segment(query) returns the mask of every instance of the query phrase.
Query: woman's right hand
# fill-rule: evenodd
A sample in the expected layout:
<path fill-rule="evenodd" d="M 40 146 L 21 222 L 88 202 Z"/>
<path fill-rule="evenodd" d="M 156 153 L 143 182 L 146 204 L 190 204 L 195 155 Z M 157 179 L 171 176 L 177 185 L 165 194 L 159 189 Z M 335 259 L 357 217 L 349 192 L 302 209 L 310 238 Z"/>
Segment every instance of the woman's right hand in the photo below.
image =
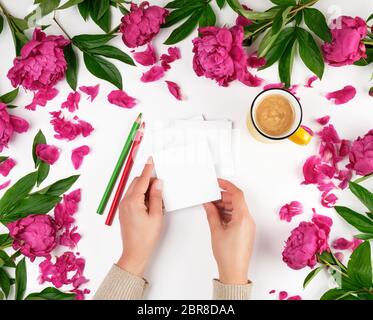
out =
<path fill-rule="evenodd" d="M 213 253 L 218 266 L 220 283 L 228 284 L 248 284 L 248 269 L 253 247 L 255 235 L 255 224 L 250 214 L 242 191 L 229 181 L 218 178 L 219 185 L 223 191 L 221 200 L 204 204 L 211 232 L 211 237 Z"/>

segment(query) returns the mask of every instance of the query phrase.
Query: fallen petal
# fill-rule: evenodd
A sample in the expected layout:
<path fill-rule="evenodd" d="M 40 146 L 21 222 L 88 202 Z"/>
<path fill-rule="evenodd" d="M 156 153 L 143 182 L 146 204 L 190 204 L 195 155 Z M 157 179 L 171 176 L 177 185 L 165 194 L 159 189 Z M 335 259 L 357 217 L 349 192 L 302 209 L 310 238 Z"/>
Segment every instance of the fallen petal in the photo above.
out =
<path fill-rule="evenodd" d="M 320 125 L 325 126 L 330 120 L 330 115 L 329 117 L 328 115 L 317 119 L 316 120 Z"/>
<path fill-rule="evenodd" d="M 151 69 L 144 73 L 143 74 L 140 80 L 145 83 L 152 82 L 156 81 L 160 79 L 164 76 L 165 72 L 164 68 L 160 66 L 153 66 Z"/>
<path fill-rule="evenodd" d="M 81 91 L 89 96 L 88 99 L 90 98 L 92 103 L 95 98 L 96 98 L 99 92 L 99 84 L 98 84 L 94 86 L 80 86 L 79 89 Z"/>
<path fill-rule="evenodd" d="M 5 177 L 7 176 L 14 167 L 16 165 L 16 161 L 14 159 L 10 158 L 9 158 L 4 161 L 0 163 L 0 174 Z"/>
<path fill-rule="evenodd" d="M 300 202 L 296 201 L 293 201 L 288 204 L 285 204 L 285 205 L 281 207 L 279 214 L 280 216 L 280 220 L 285 220 L 288 222 L 290 222 L 294 216 L 298 215 L 303 213 L 303 206 Z"/>
<path fill-rule="evenodd" d="M 168 87 L 169 92 L 178 100 L 182 100 L 182 97 L 180 88 L 175 82 L 169 81 L 165 81 Z"/>
<path fill-rule="evenodd" d="M 71 159 L 75 170 L 79 169 L 82 163 L 85 156 L 89 154 L 90 150 L 90 149 L 87 145 L 83 145 L 83 146 L 76 148 L 72 150 Z"/>
<path fill-rule="evenodd" d="M 331 101 L 335 104 L 337 105 L 344 104 L 348 102 L 355 97 L 356 93 L 356 89 L 352 86 L 348 85 L 343 88 L 343 89 L 332 92 L 326 94 L 326 98 Z"/>
<path fill-rule="evenodd" d="M 81 97 L 79 92 L 71 92 L 73 93 L 69 93 L 69 94 L 66 101 L 62 103 L 61 108 L 67 108 L 69 112 L 74 112 L 74 111 L 79 109 L 79 105 L 80 99 Z"/>
<path fill-rule="evenodd" d="M 142 52 L 138 52 L 134 53 L 134 57 L 135 61 L 144 66 L 150 66 L 155 64 L 157 60 L 156 55 L 154 48 L 151 44 L 148 44 L 146 50 Z"/>
<path fill-rule="evenodd" d="M 110 92 L 108 96 L 108 99 L 109 103 L 116 105 L 120 107 L 130 109 L 136 106 L 136 99 L 130 96 L 125 92 L 121 90 L 115 90 L 111 92 Z"/>
<path fill-rule="evenodd" d="M 318 77 L 314 75 L 314 76 L 309 77 L 307 80 L 307 81 L 305 85 L 305 87 L 312 88 L 313 88 L 312 84 L 314 84 L 312 83 L 318 79 Z"/>
<path fill-rule="evenodd" d="M 10 185 L 11 181 L 12 180 L 9 180 L 5 182 L 0 185 L 0 190 L 2 190 L 6 188 Z"/>

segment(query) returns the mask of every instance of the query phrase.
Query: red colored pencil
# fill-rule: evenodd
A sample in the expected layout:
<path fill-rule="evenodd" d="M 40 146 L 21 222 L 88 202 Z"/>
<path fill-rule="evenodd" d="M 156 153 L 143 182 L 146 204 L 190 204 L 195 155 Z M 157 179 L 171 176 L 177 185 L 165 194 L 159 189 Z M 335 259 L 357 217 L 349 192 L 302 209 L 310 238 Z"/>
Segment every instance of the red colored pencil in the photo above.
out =
<path fill-rule="evenodd" d="M 143 122 L 140 128 L 137 133 L 132 146 L 125 166 L 120 180 L 109 211 L 105 224 L 109 226 L 112 224 L 113 220 L 119 204 L 123 192 L 125 188 L 130 174 L 134 163 L 135 158 L 143 137 L 145 127 L 145 123 Z"/>

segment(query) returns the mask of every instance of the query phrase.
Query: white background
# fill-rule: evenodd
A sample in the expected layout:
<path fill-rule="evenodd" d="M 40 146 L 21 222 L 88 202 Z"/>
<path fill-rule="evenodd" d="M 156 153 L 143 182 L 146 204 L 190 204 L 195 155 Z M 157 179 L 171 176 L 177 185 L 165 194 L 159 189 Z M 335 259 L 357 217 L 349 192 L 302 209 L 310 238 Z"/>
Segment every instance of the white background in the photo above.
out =
<path fill-rule="evenodd" d="M 70 90 L 64 80 L 57 85 L 61 93 L 45 108 L 39 108 L 34 112 L 19 108 L 11 112 L 27 119 L 31 125 L 29 133 L 15 136 L 8 149 L 2 153 L 14 157 L 18 164 L 9 176 L 13 182 L 33 169 L 31 146 L 34 135 L 41 128 L 46 135 L 48 142 L 56 145 L 62 149 L 61 158 L 52 168 L 45 185 L 75 173 L 70 160 L 71 149 L 86 143 L 93 149 L 78 172 L 82 174 L 75 187 L 82 187 L 82 200 L 77 217 L 78 225 L 83 237 L 79 245 L 79 252 L 87 259 L 86 274 L 90 280 L 88 287 L 94 292 L 111 266 L 118 258 L 121 252 L 121 244 L 118 221 L 110 228 L 104 225 L 104 217 L 95 214 L 100 199 L 134 118 L 141 110 L 149 127 L 175 119 L 180 119 L 203 113 L 208 119 L 229 118 L 234 122 L 235 129 L 239 130 L 239 148 L 236 158 L 236 173 L 233 181 L 244 190 L 249 207 L 257 225 L 257 234 L 255 248 L 250 268 L 250 279 L 254 281 L 253 299 L 277 299 L 277 295 L 269 295 L 270 289 L 285 290 L 292 294 L 299 294 L 305 299 L 318 299 L 324 291 L 333 286 L 325 274 L 319 274 L 306 290 L 302 290 L 302 282 L 309 270 L 293 271 L 282 262 L 281 255 L 284 244 L 290 232 L 300 221 L 310 219 L 313 206 L 320 213 L 334 218 L 331 240 L 341 236 L 349 238 L 356 232 L 337 216 L 333 209 L 326 209 L 320 206 L 320 194 L 314 186 L 301 186 L 302 176 L 302 165 L 307 157 L 317 152 L 317 138 L 308 147 L 301 147 L 286 141 L 279 144 L 266 145 L 254 140 L 245 130 L 245 117 L 252 100 L 262 88 L 251 88 L 237 82 L 226 88 L 218 87 L 213 81 L 195 76 L 192 66 L 192 40 L 196 32 L 180 44 L 182 59 L 173 64 L 165 79 L 177 82 L 187 98 L 182 102 L 176 101 L 169 93 L 163 81 L 145 84 L 138 80 L 144 70 L 141 66 L 137 68 L 114 62 L 122 71 L 125 92 L 139 99 L 138 106 L 129 111 L 109 104 L 105 98 L 114 87 L 95 78 L 86 71 L 84 65 L 80 62 L 79 85 L 93 85 L 100 83 L 101 89 L 98 98 L 92 103 L 88 102 L 83 94 L 78 116 L 94 124 L 95 130 L 89 138 L 79 138 L 72 142 L 65 142 L 54 139 L 49 112 L 59 109 Z M 164 232 L 157 251 L 145 276 L 151 284 L 147 292 L 147 299 L 210 299 L 212 294 L 212 278 L 217 277 L 216 266 L 211 252 L 209 228 L 202 208 L 197 207 L 166 215 Z M 350 67 L 339 68 L 326 67 L 322 83 L 316 81 L 314 89 L 301 88 L 298 94 L 304 109 L 304 123 L 316 130 L 320 129 L 313 119 L 330 114 L 333 123 L 342 137 L 352 140 L 373 128 L 373 100 L 367 95 L 372 68 Z M 315 6 L 330 15 L 341 15 L 360 16 L 365 19 L 373 12 L 373 2 L 368 0 L 322 0 Z M 6 26 L 0 37 L 1 76 L 0 93 L 6 93 L 12 88 L 5 74 L 11 66 L 14 52 L 9 28 Z M 71 35 L 86 33 L 101 33 L 97 26 L 83 21 L 75 7 L 57 14 L 59 20 Z M 357 97 L 347 104 L 336 107 L 323 97 L 326 92 L 340 89 L 349 83 L 357 88 Z M 299 200 L 305 205 L 305 213 L 288 223 L 279 220 L 278 211 L 283 204 L 293 200 Z M 1 0 L 12 14 L 22 17 L 32 9 L 32 1 Z M 38 291 L 42 288 L 38 283 L 38 259 L 33 264 L 28 263 L 28 291 Z M 293 83 L 302 85 L 311 74 L 297 57 L 293 73 Z M 218 14 L 218 25 L 233 25 L 236 16 L 228 6 Z M 341 195 L 340 204 L 348 205 L 357 210 L 362 210 L 362 206 L 345 190 Z M 154 43 L 159 55 L 168 49 L 162 43 L 170 33 L 170 29 L 161 31 Z M 278 82 L 276 65 L 258 74 L 269 82 Z M 243 1 L 256 10 L 266 10 L 270 5 L 269 1 Z M 23 107 L 31 101 L 33 94 L 22 92 L 15 103 Z M 53 25 L 47 29 L 47 34 L 62 34 L 49 18 L 45 19 Z M 129 53 L 118 37 L 113 43 Z M 115 15 L 113 26 L 118 24 L 120 16 Z M 373 180 L 364 184 L 369 188 L 373 189 Z M 163 5 L 167 1 L 152 1 Z M 255 51 L 256 43 L 249 51 Z"/>

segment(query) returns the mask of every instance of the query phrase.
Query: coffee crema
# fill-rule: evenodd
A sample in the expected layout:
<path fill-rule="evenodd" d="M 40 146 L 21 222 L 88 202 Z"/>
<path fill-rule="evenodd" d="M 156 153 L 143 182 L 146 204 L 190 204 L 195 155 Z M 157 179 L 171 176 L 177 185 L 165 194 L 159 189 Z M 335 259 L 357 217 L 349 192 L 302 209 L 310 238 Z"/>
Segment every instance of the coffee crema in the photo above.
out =
<path fill-rule="evenodd" d="M 265 134 L 270 136 L 277 137 L 281 137 L 288 133 L 293 125 L 295 118 L 295 112 L 293 107 L 290 101 L 285 97 L 279 94 L 273 94 L 267 96 L 261 100 L 259 104 L 255 110 L 255 121 L 260 130 Z"/>

